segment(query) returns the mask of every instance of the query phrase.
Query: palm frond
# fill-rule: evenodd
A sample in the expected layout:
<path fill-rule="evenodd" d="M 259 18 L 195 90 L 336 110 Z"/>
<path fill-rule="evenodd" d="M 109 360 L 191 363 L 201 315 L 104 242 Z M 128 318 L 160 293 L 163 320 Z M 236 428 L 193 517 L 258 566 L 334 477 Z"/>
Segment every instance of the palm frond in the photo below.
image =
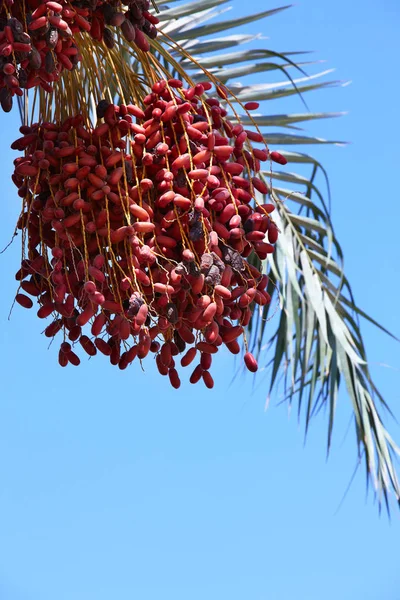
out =
<path fill-rule="evenodd" d="M 328 410 L 328 424 L 327 448 L 329 453 L 331 443 L 335 412 L 340 384 L 344 381 L 353 409 L 360 454 L 364 453 L 368 471 L 376 487 L 386 497 L 390 488 L 398 492 L 399 486 L 393 463 L 394 455 L 399 453 L 399 449 L 384 427 L 378 406 L 387 407 L 373 382 L 368 366 L 367 358 L 350 284 L 344 273 L 342 252 L 327 212 L 306 196 L 284 188 L 274 187 L 273 194 L 277 207 L 275 220 L 281 231 L 276 254 L 268 260 L 271 271 L 270 292 L 273 298 L 278 295 L 282 311 L 274 333 L 270 334 L 269 328 L 274 322 L 268 319 L 274 303 L 255 314 L 250 327 L 250 347 L 266 365 L 264 348 L 267 344 L 270 349 L 272 373 L 269 388 L 269 395 L 275 390 L 280 375 L 284 375 L 284 396 L 290 404 L 297 398 L 298 415 L 304 415 L 307 430 L 312 418 L 324 404 Z M 272 174 L 268 172 L 264 175 L 269 178 Z M 362 315 L 373 322 L 366 314 Z"/>
<path fill-rule="evenodd" d="M 329 113 L 307 112 L 299 114 L 256 114 L 253 119 L 262 131 L 269 146 L 279 145 L 279 151 L 287 158 L 289 168 L 282 171 L 268 171 L 263 174 L 273 185 L 272 197 L 276 203 L 276 221 L 281 231 L 276 253 L 269 258 L 270 279 L 269 291 L 273 299 L 278 298 L 282 308 L 279 318 L 270 321 L 275 305 L 274 300 L 254 315 L 249 327 L 249 344 L 261 362 L 270 367 L 269 395 L 277 391 L 279 380 L 283 378 L 285 400 L 290 403 L 297 401 L 298 414 L 304 416 L 306 433 L 313 417 L 325 406 L 328 413 L 327 449 L 330 450 L 339 389 L 345 385 L 353 410 L 359 457 L 365 460 L 367 480 L 371 479 L 379 497 L 387 503 L 391 491 L 399 501 L 400 489 L 394 466 L 394 458 L 400 451 L 387 431 L 380 413 L 387 405 L 374 383 L 369 370 L 359 317 L 365 319 L 388 334 L 393 335 L 360 308 L 355 301 L 343 267 L 343 254 L 331 223 L 329 181 L 325 170 L 318 160 L 309 154 L 286 149 L 291 146 L 330 144 L 341 145 L 340 141 L 288 132 L 295 124 L 340 116 L 345 113 Z M 303 70 L 313 65 L 300 60 L 305 52 L 280 52 L 263 48 L 243 50 L 237 48 L 264 36 L 244 34 L 213 37 L 216 33 L 223 34 L 233 27 L 252 22 L 277 13 L 288 6 L 238 19 L 223 20 L 214 10 L 226 1 L 225 0 L 188 3 L 166 11 L 161 25 L 168 24 L 168 33 L 196 58 L 196 63 L 187 59 L 178 48 L 169 49 L 179 63 L 195 79 L 201 79 L 202 71 L 195 66 L 199 63 L 221 81 L 228 84 L 240 102 L 272 100 L 345 84 L 341 81 L 324 79 L 333 71 L 327 70 L 306 75 Z M 326 199 L 316 183 L 318 173 L 324 176 L 328 191 Z M 266 77 L 280 71 L 286 77 L 283 82 L 265 81 Z M 293 80 L 287 71 L 293 68 L 303 75 Z M 246 82 L 262 72 L 263 83 Z M 289 167 L 300 167 L 301 173 L 292 172 Z M 250 125 L 250 117 L 243 116 L 244 123 Z M 216 23 L 207 23 L 215 17 L 219 17 Z"/>
<path fill-rule="evenodd" d="M 395 473 L 394 456 L 400 452 L 384 425 L 380 411 L 388 406 L 377 389 L 371 376 L 359 321 L 360 316 L 387 333 L 384 327 L 363 312 L 355 301 L 343 267 L 343 254 L 331 221 L 329 183 L 325 169 L 315 157 L 297 150 L 298 146 L 334 144 L 340 146 L 343 142 L 299 133 L 298 124 L 339 116 L 344 113 L 307 112 L 288 114 L 271 114 L 255 114 L 253 122 L 244 114 L 243 123 L 258 125 L 269 147 L 277 145 L 289 162 L 285 171 L 264 171 L 264 178 L 273 184 L 271 195 L 276 204 L 275 219 L 281 233 L 275 254 L 269 258 L 270 280 L 268 289 L 273 301 L 255 314 L 249 326 L 248 343 L 261 363 L 270 368 L 269 394 L 276 393 L 280 380 L 284 382 L 284 398 L 290 405 L 296 401 L 298 414 L 304 417 L 306 433 L 313 417 L 325 406 L 328 413 L 327 449 L 330 450 L 339 389 L 344 383 L 352 405 L 359 456 L 364 457 L 368 479 L 372 480 L 379 497 L 387 503 L 390 491 L 400 500 L 400 486 Z M 140 100 L 147 92 L 148 84 L 159 76 L 177 76 L 189 82 L 200 80 L 206 68 L 212 79 L 228 84 L 234 95 L 231 101 L 237 104 L 252 101 L 262 102 L 300 95 L 303 102 L 307 92 L 345 84 L 337 79 L 325 80 L 333 71 L 329 69 L 308 74 L 304 71 L 319 63 L 304 60 L 305 52 L 280 52 L 263 48 L 245 50 L 242 45 L 266 38 L 259 34 L 224 35 L 231 29 L 272 16 L 288 8 L 283 6 L 237 19 L 222 19 L 228 9 L 227 0 L 204 0 L 185 3 L 173 0 L 168 2 L 159 1 L 160 36 L 151 42 L 151 51 L 145 60 L 120 35 L 116 46 L 111 52 L 100 44 L 93 53 L 82 47 L 83 56 L 93 75 L 97 69 L 111 99 L 124 99 L 125 92 Z M 84 95 L 100 101 L 103 91 L 95 79 L 88 78 Z M 325 178 L 328 192 L 323 194 L 317 181 L 319 173 Z M 78 75 L 73 72 L 62 75 L 86 81 L 82 70 Z M 274 315 L 276 298 L 282 307 L 279 316 Z M 67 94 L 67 106 L 74 106 L 75 98 Z M 261 72 L 264 83 L 253 83 Z M 284 81 L 275 81 L 277 73 Z M 46 110 L 49 116 L 52 109 L 49 105 Z M 62 88 L 64 79 L 57 84 Z"/>

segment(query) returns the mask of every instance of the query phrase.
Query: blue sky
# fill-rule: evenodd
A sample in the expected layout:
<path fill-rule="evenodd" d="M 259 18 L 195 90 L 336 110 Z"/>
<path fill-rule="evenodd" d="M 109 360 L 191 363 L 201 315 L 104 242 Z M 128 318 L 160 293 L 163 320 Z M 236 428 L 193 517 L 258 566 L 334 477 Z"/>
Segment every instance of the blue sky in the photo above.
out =
<path fill-rule="evenodd" d="M 340 510 L 336 512 L 355 465 L 353 429 L 345 436 L 351 409 L 345 393 L 341 393 L 332 456 L 325 462 L 326 422 L 322 414 L 314 423 L 304 448 L 302 427 L 276 401 L 264 412 L 267 381 L 253 392 L 250 376 L 229 385 L 237 365 L 225 354 L 216 364 L 215 389 L 185 385 L 173 392 L 150 363 L 143 374 L 136 364 L 122 373 L 97 357 L 75 369 L 59 369 L 54 346 L 49 351 L 41 327 L 33 312 L 17 307 L 10 322 L 7 318 L 13 296 L 20 252 L 18 239 L 0 260 L 3 289 L 0 298 L 0 354 L 2 398 L 0 404 L 0 600 L 122 600 L 136 598 L 143 600 L 243 600 L 338 600 L 400 600 L 400 576 L 398 565 L 399 515 L 394 511 L 391 524 L 379 515 L 371 496 L 365 501 L 365 477 L 360 470 Z M 306 98 L 312 111 L 350 111 L 342 120 L 316 122 L 306 130 L 322 137 L 352 141 L 348 147 L 310 147 L 328 168 L 332 187 L 334 223 L 346 255 L 346 271 L 360 306 L 399 335 L 398 298 L 400 293 L 398 257 L 400 212 L 397 186 L 399 124 L 397 104 L 400 9 L 396 0 L 319 2 L 303 0 L 290 10 L 244 31 L 266 33 L 266 46 L 278 50 L 316 50 L 315 58 L 327 60 L 322 68 L 336 67 L 335 78 L 353 81 L 350 86 L 317 92 Z M 366 325 L 364 331 L 371 365 L 378 385 L 399 417 L 400 345 Z M 1 247 L 9 241 L 19 209 L 19 199 L 9 179 L 14 153 L 6 149 L 17 136 L 18 113 L 1 114 L 2 146 L 0 170 L 3 189 Z M 271 112 L 304 111 L 298 99 L 271 105 Z M 250 5 L 235 1 L 231 16 L 244 14 Z M 263 0 L 252 2 L 251 10 L 263 10 Z M 392 432 L 400 441 L 399 428 L 392 424 Z"/>

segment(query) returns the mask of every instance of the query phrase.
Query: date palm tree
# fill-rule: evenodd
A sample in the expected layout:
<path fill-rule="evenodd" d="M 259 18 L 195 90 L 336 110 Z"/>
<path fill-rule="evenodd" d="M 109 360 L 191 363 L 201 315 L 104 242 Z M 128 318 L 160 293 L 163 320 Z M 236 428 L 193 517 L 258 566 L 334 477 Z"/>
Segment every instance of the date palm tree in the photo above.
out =
<path fill-rule="evenodd" d="M 268 269 L 270 273 L 269 294 L 280 303 L 280 315 L 273 319 L 274 301 L 255 312 L 249 325 L 250 347 L 271 375 L 266 383 L 268 396 L 274 393 L 283 381 L 284 400 L 290 404 L 297 403 L 298 415 L 303 415 L 307 432 L 312 416 L 325 406 L 328 414 L 327 448 L 329 453 L 339 390 L 344 385 L 352 407 L 359 460 L 365 461 L 367 477 L 371 479 L 379 497 L 388 502 L 388 494 L 392 490 L 397 501 L 400 497 L 400 489 L 393 462 L 399 450 L 382 421 L 382 412 L 391 412 L 371 377 L 359 319 L 364 319 L 389 335 L 393 335 L 361 309 L 356 302 L 344 270 L 344 257 L 331 220 L 328 176 L 322 164 L 308 152 L 290 151 L 291 146 L 341 143 L 305 135 L 299 126 L 313 120 L 339 117 L 340 113 L 313 113 L 307 109 L 295 114 L 258 114 L 253 118 L 262 131 L 269 146 L 276 148 L 287 158 L 289 169 L 265 171 L 263 176 L 272 182 L 272 196 L 276 203 L 276 218 L 280 231 L 275 254 L 268 256 Z M 230 33 L 230 29 L 258 21 L 262 30 L 268 29 L 269 18 L 291 7 L 284 6 L 229 20 L 221 17 L 226 10 L 228 0 L 202 0 L 183 3 L 159 3 L 162 29 L 196 59 L 198 63 L 234 91 L 238 100 L 260 102 L 297 95 L 300 106 L 305 104 L 305 95 L 315 90 L 341 84 L 337 81 L 327 80 L 330 70 L 307 74 L 310 65 L 303 53 L 266 48 L 260 35 Z M 186 69 L 194 81 L 202 79 L 203 74 L 194 61 L 184 57 L 176 50 L 177 70 Z M 325 196 L 315 182 L 320 173 L 326 179 Z M 268 83 L 268 75 L 282 74 L 282 82 Z M 258 74 L 263 83 L 250 84 L 247 79 Z M 260 39 L 260 48 L 248 49 L 245 45 Z"/>
<path fill-rule="evenodd" d="M 280 231 L 275 253 L 269 254 L 265 264 L 255 264 L 269 273 L 268 289 L 272 302 L 255 311 L 248 327 L 248 346 L 270 377 L 265 383 L 268 396 L 283 390 L 284 401 L 297 407 L 298 414 L 304 417 L 306 433 L 314 415 L 324 407 L 328 413 L 327 446 L 330 450 L 339 390 L 345 386 L 352 407 L 359 460 L 365 462 L 367 480 L 371 480 L 379 499 L 388 503 L 391 492 L 399 502 L 400 488 L 393 462 L 399 450 L 385 426 L 382 413 L 391 412 L 371 377 L 359 320 L 366 320 L 387 334 L 393 335 L 357 305 L 344 270 L 342 250 L 331 220 L 328 175 L 318 159 L 308 152 L 310 144 L 340 144 L 336 142 L 305 135 L 301 127 L 310 121 L 338 117 L 340 113 L 310 112 L 306 107 L 306 97 L 312 91 L 340 84 L 328 78 L 330 70 L 308 74 L 313 65 L 304 53 L 267 48 L 261 35 L 230 33 L 232 28 L 258 22 L 264 31 L 274 15 L 290 7 L 284 6 L 238 18 L 223 18 L 229 0 L 153 0 L 153 11 L 160 21 L 158 38 L 151 41 L 150 58 L 143 60 L 143 53 L 117 32 L 117 45 L 111 49 L 101 44 L 80 43 L 83 67 L 64 73 L 57 87 L 58 103 L 40 91 L 29 106 L 26 96 L 19 104 L 22 120 L 28 122 L 28 105 L 33 116 L 38 109 L 48 119 L 61 117 L 66 106 L 76 108 L 87 102 L 95 115 L 97 102 L 104 96 L 111 100 L 124 100 L 124 94 L 139 97 L 156 72 L 195 83 L 203 80 L 205 74 L 230 89 L 232 105 L 239 107 L 248 102 L 262 102 L 265 107 L 268 100 L 297 96 L 301 112 L 289 114 L 258 113 L 240 116 L 241 124 L 257 125 L 269 147 L 276 148 L 286 159 L 289 166 L 282 170 L 267 168 L 261 174 L 270 185 L 271 196 L 276 206 L 274 217 Z M 283 78 L 280 83 L 268 82 L 268 77 L 278 74 Z M 321 174 L 326 183 L 324 192 L 316 185 Z M 303 145 L 307 148 L 302 152 L 289 149 Z M 262 83 L 251 83 L 255 76 L 260 76 Z M 274 313 L 277 302 L 280 308 Z"/>

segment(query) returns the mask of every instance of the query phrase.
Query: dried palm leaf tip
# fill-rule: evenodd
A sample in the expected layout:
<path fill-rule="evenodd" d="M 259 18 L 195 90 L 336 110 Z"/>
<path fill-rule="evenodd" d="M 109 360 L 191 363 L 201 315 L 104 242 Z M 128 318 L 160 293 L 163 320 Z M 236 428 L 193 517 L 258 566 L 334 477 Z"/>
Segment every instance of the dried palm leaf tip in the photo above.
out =
<path fill-rule="evenodd" d="M 156 25 L 159 20 L 148 12 L 150 4 L 147 0 L 137 0 L 125 4 L 125 13 L 120 2 L 85 1 L 69 2 L 65 0 L 41 2 L 37 0 L 3 2 L 0 12 L 0 101 L 2 109 L 6 112 L 11 111 L 14 95 L 21 96 L 24 90 L 39 86 L 48 92 L 52 91 L 52 84 L 59 79 L 62 69 L 72 70 L 82 58 L 77 45 L 77 35 L 85 32 L 98 42 L 103 41 L 109 49 L 114 46 L 114 32 L 105 25 L 119 27 L 127 41 L 134 42 L 139 49 L 146 51 L 150 48 L 145 34 L 154 39 L 157 34 Z"/>
<path fill-rule="evenodd" d="M 254 305 L 264 305 L 271 300 L 265 289 L 269 279 L 245 260 L 253 251 L 262 259 L 274 250 L 279 231 L 270 216 L 274 209 L 273 203 L 258 205 L 255 201 L 256 192 L 268 194 L 268 186 L 257 175 L 261 162 L 272 158 L 267 148 L 253 148 L 250 141 L 263 142 L 261 134 L 231 123 L 218 98 L 206 98 L 205 93 L 213 86 L 208 82 L 185 89 L 179 80 L 162 80 L 155 83 L 143 102 L 143 108 L 136 105 L 115 105 L 102 100 L 97 107 L 98 124 L 94 129 L 84 125 L 82 116 L 71 117 L 61 123 L 44 123 L 21 128 L 22 137 L 12 144 L 13 149 L 25 150 L 25 156 L 16 159 L 13 179 L 25 204 L 18 226 L 23 230 L 28 254 L 16 276 L 22 290 L 37 299 L 40 319 L 53 315 L 53 321 L 44 332 L 50 339 L 63 330 L 64 339 L 59 352 L 60 365 L 79 364 L 79 359 L 71 344 L 79 343 L 91 357 L 99 351 L 110 356 L 111 363 L 124 370 L 135 358 L 144 359 L 150 351 L 155 353 L 160 374 L 169 375 L 172 386 L 179 387 L 180 382 L 174 357 L 182 353 L 181 366 L 188 366 L 199 353 L 200 360 L 189 380 L 195 384 L 201 377 L 209 388 L 214 384 L 209 370 L 213 356 L 223 344 L 233 353 L 240 353 L 238 340 L 250 320 Z M 33 306 L 32 299 L 19 291 L 15 299 L 27 309 Z M 257 371 L 257 362 L 248 351 L 243 360 L 250 371 Z"/>

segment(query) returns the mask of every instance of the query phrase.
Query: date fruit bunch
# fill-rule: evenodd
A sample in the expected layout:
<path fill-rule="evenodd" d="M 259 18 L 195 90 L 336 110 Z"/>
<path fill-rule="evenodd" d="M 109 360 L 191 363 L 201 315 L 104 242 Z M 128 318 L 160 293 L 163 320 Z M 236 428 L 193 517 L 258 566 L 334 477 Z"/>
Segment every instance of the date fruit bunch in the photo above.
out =
<path fill-rule="evenodd" d="M 110 28 L 112 26 L 120 28 L 125 39 L 129 42 L 134 42 L 139 49 L 145 52 L 149 50 L 150 46 L 147 38 L 154 39 L 157 37 L 157 30 L 155 26 L 159 23 L 159 19 L 154 15 L 150 13 L 150 0 L 127 0 L 122 3 L 117 1 L 106 1 L 104 2 L 93 0 L 92 4 L 96 4 L 96 8 L 93 12 L 92 16 L 90 33 L 93 38 L 98 41 L 104 40 L 106 46 L 113 49 L 115 42 L 114 34 Z"/>
<path fill-rule="evenodd" d="M 140 50 L 147 51 L 150 47 L 145 34 L 154 39 L 157 34 L 155 25 L 159 20 L 148 12 L 150 4 L 147 0 L 135 0 L 125 6 L 124 11 L 120 2 L 103 2 L 99 0 L 80 1 L 50 0 L 5 0 L 0 7 L 0 105 L 5 112 L 11 111 L 14 95 L 22 96 L 23 90 L 39 86 L 48 92 L 52 92 L 52 84 L 58 80 L 63 69 L 72 70 L 82 59 L 74 37 L 77 33 L 85 32 L 90 36 L 85 39 L 103 41 L 111 49 L 114 45 L 114 33 L 107 25 L 119 27 L 127 41 L 134 42 Z"/>
<path fill-rule="evenodd" d="M 269 160 L 285 163 L 284 156 L 268 150 L 261 134 L 233 123 L 219 99 L 205 96 L 212 86 L 209 82 L 185 89 L 178 79 L 156 81 L 141 107 L 133 104 L 119 106 L 101 101 L 97 107 L 98 124 L 94 129 L 86 126 L 82 115 L 73 116 L 60 123 L 44 123 L 21 127 L 22 136 L 11 147 L 26 154 L 16 159 L 13 179 L 25 204 L 17 226 L 23 231 L 27 254 L 16 276 L 20 286 L 15 300 L 28 309 L 36 299 L 39 318 L 53 317 L 44 334 L 51 339 L 61 332 L 63 340 L 59 352 L 60 366 L 80 363 L 76 349 L 80 346 L 90 357 L 100 353 L 108 355 L 111 363 L 124 370 L 136 357 L 141 360 L 153 352 L 160 374 L 168 376 L 173 387 L 179 388 L 178 359 L 182 368 L 196 362 L 190 380 L 193 384 L 202 379 L 209 389 L 214 385 L 210 370 L 213 355 L 223 346 L 237 355 L 244 332 L 255 306 L 263 306 L 271 300 L 266 288 L 269 279 L 246 260 L 254 252 L 261 260 L 273 251 L 279 232 L 271 216 L 275 207 L 271 202 L 256 202 L 270 191 L 259 175 L 260 163 Z M 243 358 L 249 371 L 257 371 L 256 359 L 247 351 Z M 217 89 L 223 100 L 226 92 Z"/>

